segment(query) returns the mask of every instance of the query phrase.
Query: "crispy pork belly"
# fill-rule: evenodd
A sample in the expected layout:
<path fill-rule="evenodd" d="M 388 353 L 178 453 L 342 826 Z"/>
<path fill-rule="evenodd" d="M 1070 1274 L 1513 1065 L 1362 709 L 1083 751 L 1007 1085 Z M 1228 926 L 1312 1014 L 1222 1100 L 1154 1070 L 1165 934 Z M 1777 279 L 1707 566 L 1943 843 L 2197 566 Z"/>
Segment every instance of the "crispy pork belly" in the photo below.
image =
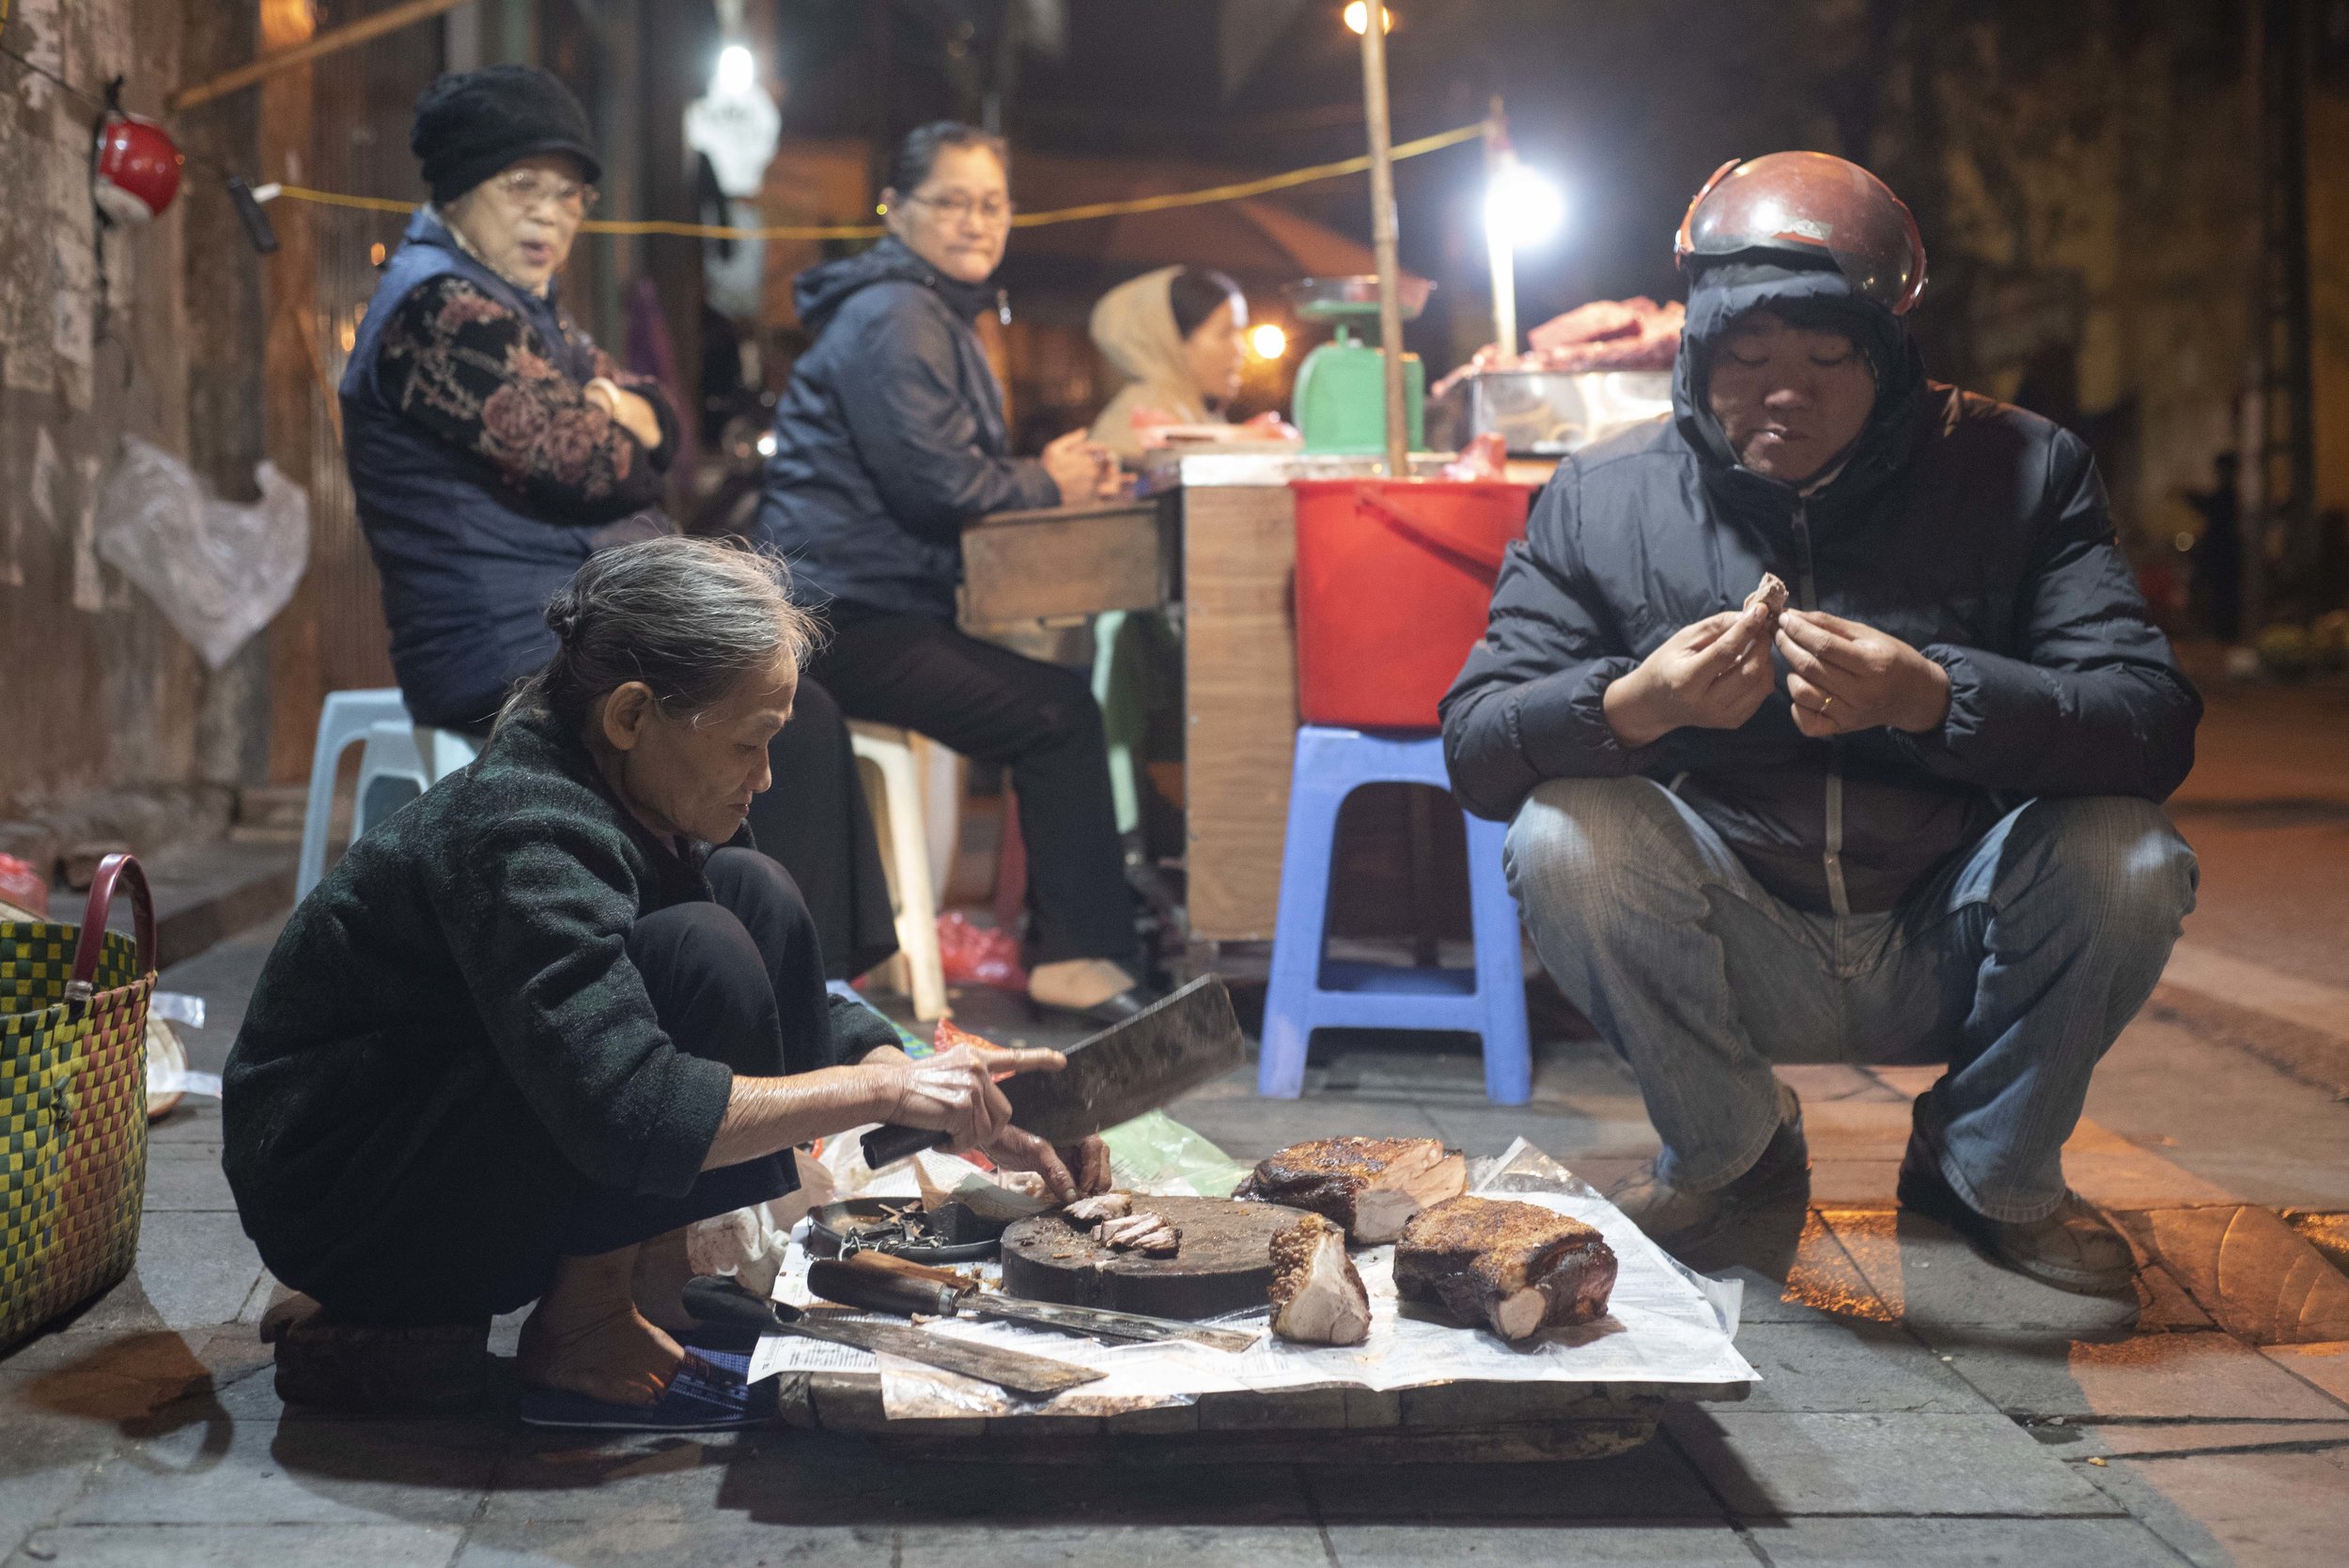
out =
<path fill-rule="evenodd" d="M 1748 596 L 1743 608 L 1750 611 L 1758 604 L 1766 606 L 1769 619 L 1774 623 L 1786 608 L 1789 601 L 1789 590 L 1787 584 L 1774 573 L 1765 572 L 1757 588 Z"/>
<path fill-rule="evenodd" d="M 1375 1245 L 1394 1240 L 1413 1215 L 1424 1207 L 1463 1193 L 1467 1180 L 1465 1157 L 1432 1139 L 1383 1139 L 1342 1137 L 1311 1141 L 1287 1147 L 1261 1162 L 1236 1195 L 1290 1205 L 1321 1215 L 1343 1228 L 1356 1245 Z"/>
<path fill-rule="evenodd" d="M 1346 1251 L 1346 1232 L 1318 1214 L 1307 1213 L 1274 1235 L 1270 1248 L 1274 1270 L 1269 1289 L 1274 1333 L 1297 1343 L 1337 1345 L 1360 1344 L 1367 1337 L 1372 1319 L 1367 1292 Z"/>
<path fill-rule="evenodd" d="M 1461 1323 L 1487 1325 L 1505 1341 L 1525 1341 L 1544 1327 L 1586 1323 L 1604 1314 L 1618 1268 L 1617 1258 L 1595 1229 L 1546 1208 L 1519 1202 L 1459 1196 L 1423 1210 L 1409 1222 L 1396 1246 L 1394 1277 L 1399 1298 L 1436 1304 Z"/>

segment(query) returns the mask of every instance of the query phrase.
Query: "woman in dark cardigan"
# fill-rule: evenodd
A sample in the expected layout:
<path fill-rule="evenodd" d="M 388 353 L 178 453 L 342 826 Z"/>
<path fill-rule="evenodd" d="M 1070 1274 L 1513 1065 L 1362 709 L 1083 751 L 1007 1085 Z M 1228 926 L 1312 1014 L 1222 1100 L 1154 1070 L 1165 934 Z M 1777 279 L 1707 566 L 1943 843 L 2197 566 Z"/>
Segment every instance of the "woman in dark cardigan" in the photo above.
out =
<path fill-rule="evenodd" d="M 483 737 L 514 683 L 544 666 L 555 646 L 541 616 L 548 598 L 598 550 L 673 531 L 661 509 L 681 429 L 659 381 L 622 371 L 562 308 L 558 278 L 595 195 L 599 168 L 583 111 L 557 77 L 538 68 L 506 64 L 441 77 L 419 97 L 411 141 L 433 200 L 412 218 L 363 317 L 340 389 L 348 467 L 360 520 L 381 581 L 392 663 L 408 709 L 418 723 Z M 829 694 L 811 681 L 801 688 L 800 721 L 777 737 L 770 762 L 782 785 L 759 810 L 760 847 L 790 870 L 815 916 L 832 978 L 857 976 L 897 950 L 888 892 L 844 721 Z"/>
<path fill-rule="evenodd" d="M 551 666 L 517 693 L 478 760 L 356 844 L 293 915 L 267 963 L 224 1076 L 224 1161 L 244 1225 L 274 1275 L 350 1321 L 445 1324 L 539 1304 L 523 1329 L 518 1371 L 525 1384 L 627 1405 L 652 1403 L 681 1363 L 683 1226 L 792 1189 L 792 1145 L 877 1120 L 938 1129 L 1071 1195 L 1107 1185 L 1107 1157 L 1097 1140 L 1064 1156 L 1013 1126 L 989 1073 L 1058 1065 L 1050 1050 L 905 1059 L 884 1019 L 828 995 L 809 915 L 786 872 L 749 847 L 743 818 L 769 779 L 768 746 L 790 713 L 811 623 L 787 601 L 779 563 L 717 543 L 665 537 L 597 554 L 547 608 L 560 647 Z"/>

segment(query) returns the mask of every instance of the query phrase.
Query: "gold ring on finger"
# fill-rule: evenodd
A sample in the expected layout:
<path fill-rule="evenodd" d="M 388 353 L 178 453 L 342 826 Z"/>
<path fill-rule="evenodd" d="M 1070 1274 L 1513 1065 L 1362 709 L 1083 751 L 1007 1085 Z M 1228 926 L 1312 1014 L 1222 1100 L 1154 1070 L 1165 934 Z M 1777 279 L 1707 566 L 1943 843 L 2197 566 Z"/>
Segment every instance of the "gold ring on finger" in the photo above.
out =
<path fill-rule="evenodd" d="M 1831 694 L 1823 696 L 1819 710 L 1824 715 L 1828 712 L 1835 700 Z"/>

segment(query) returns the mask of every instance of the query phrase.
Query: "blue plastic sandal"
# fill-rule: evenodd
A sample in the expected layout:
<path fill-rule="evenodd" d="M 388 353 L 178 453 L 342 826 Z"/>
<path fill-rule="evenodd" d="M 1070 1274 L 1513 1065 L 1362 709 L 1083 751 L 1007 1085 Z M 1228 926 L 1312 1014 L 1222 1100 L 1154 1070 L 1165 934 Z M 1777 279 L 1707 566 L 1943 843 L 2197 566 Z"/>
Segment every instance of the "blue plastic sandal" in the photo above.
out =
<path fill-rule="evenodd" d="M 539 1427 L 664 1432 L 732 1430 L 769 1424 L 776 1418 L 775 1384 L 771 1379 L 754 1385 L 747 1382 L 749 1357 L 700 1349 L 689 1355 L 660 1399 L 648 1405 L 627 1405 L 599 1401 L 581 1394 L 555 1390 L 524 1390 L 518 1410 L 522 1423 Z"/>

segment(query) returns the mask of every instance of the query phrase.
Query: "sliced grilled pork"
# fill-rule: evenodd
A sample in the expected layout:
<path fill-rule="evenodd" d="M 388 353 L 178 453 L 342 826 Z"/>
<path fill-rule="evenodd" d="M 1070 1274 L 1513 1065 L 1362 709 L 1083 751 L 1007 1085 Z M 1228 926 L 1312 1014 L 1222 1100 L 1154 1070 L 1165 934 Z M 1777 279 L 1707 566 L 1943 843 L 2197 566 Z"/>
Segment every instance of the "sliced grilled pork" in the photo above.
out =
<path fill-rule="evenodd" d="M 1157 1214 L 1140 1211 L 1105 1220 L 1094 1228 L 1092 1234 L 1095 1240 L 1114 1250 L 1136 1251 L 1154 1257 L 1174 1256 L 1179 1252 L 1180 1231 Z"/>
<path fill-rule="evenodd" d="M 1122 1192 L 1110 1192 L 1072 1202 L 1064 1207 L 1064 1217 L 1071 1225 L 1082 1228 L 1097 1225 L 1106 1220 L 1123 1218 L 1130 1214 L 1132 1207 L 1132 1196 Z"/>

